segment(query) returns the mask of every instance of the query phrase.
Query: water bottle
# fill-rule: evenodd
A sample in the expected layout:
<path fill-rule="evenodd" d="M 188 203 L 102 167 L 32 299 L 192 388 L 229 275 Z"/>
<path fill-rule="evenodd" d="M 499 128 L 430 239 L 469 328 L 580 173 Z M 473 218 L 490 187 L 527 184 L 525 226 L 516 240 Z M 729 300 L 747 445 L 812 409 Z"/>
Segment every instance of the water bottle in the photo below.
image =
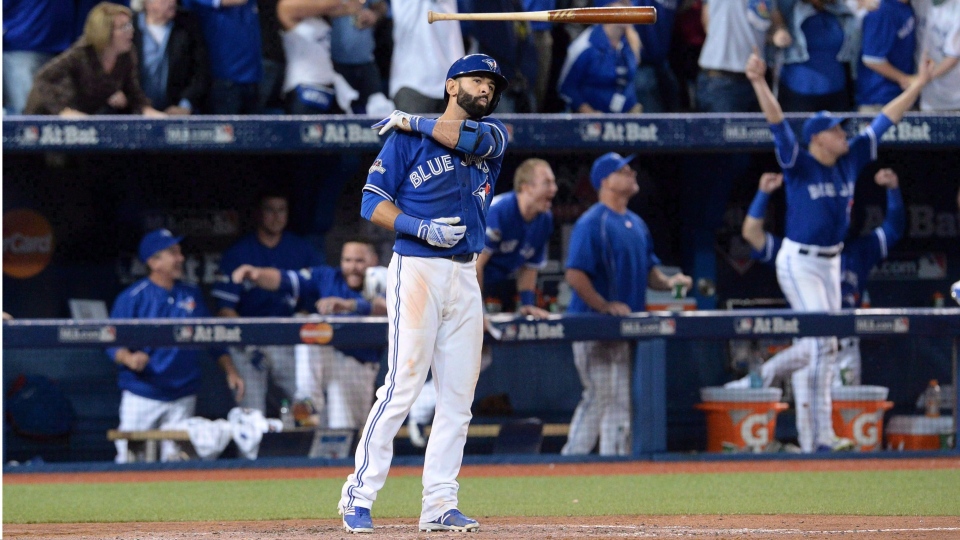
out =
<path fill-rule="evenodd" d="M 292 411 L 288 400 L 285 399 L 281 401 L 280 414 L 280 419 L 284 430 L 291 430 L 296 427 Z"/>
<path fill-rule="evenodd" d="M 763 388 L 763 379 L 761 373 L 761 368 L 764 360 L 758 356 L 754 356 L 751 361 L 749 366 L 750 388 Z"/>
<path fill-rule="evenodd" d="M 925 415 L 928 417 L 940 417 L 940 407 L 942 398 L 941 389 L 936 379 L 929 381 L 929 385 L 924 394 L 924 401 Z"/>

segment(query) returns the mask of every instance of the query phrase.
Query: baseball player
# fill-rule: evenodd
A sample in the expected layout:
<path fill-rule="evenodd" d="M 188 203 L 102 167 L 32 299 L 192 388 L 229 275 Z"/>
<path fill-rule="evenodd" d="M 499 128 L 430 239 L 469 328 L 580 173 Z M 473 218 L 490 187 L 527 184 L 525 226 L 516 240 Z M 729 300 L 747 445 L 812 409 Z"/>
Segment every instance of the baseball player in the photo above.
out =
<path fill-rule="evenodd" d="M 635 171 L 629 166 L 634 156 L 623 157 L 611 151 L 594 161 L 591 170 L 591 183 L 598 192 L 599 201 L 578 218 L 571 235 L 565 278 L 573 290 L 567 313 L 597 313 L 621 316 L 646 310 L 646 289 L 669 290 L 678 285 L 689 288 L 693 282 L 690 277 L 680 273 L 668 277 L 658 268 L 660 261 L 654 252 L 650 234 L 644 221 L 627 207 L 628 200 L 639 191 Z M 564 455 L 578 455 L 590 453 L 599 439 L 599 455 L 627 455 L 630 450 L 630 385 L 631 345 L 629 341 L 573 341 L 574 362 L 585 390 L 572 418 L 568 440 L 560 452 Z"/>
<path fill-rule="evenodd" d="M 240 283 L 231 282 L 231 273 L 243 264 L 259 267 L 271 267 L 286 270 L 297 270 L 322 264 L 323 260 L 320 255 L 308 242 L 285 230 L 289 213 L 288 197 L 278 192 L 266 191 L 257 196 L 256 230 L 240 239 L 222 254 L 218 279 L 211 293 L 218 303 L 218 317 L 289 317 L 293 315 L 298 301 L 292 294 L 257 288 L 250 282 Z M 247 385 L 246 395 L 238 405 L 245 408 L 252 408 L 265 412 L 269 377 L 282 390 L 287 398 L 293 399 L 297 391 L 294 346 L 247 346 L 231 348 L 231 353 Z"/>
<path fill-rule="evenodd" d="M 863 167 L 876 158 L 878 140 L 888 128 L 902 119 L 905 112 L 916 100 L 921 90 L 930 79 L 930 61 L 922 62 L 916 77 L 902 93 L 884 106 L 880 114 L 859 135 L 848 141 L 841 125 L 842 119 L 822 110 L 803 124 L 802 141 L 806 149 L 800 147 L 765 79 L 766 65 L 755 50 L 746 64 L 746 71 L 774 137 L 776 157 L 783 170 L 787 201 L 785 236 L 776 259 L 778 282 L 792 308 L 801 311 L 835 311 L 841 308 L 839 255 L 848 229 L 856 179 Z M 797 432 L 813 434 L 809 441 L 800 440 L 803 451 L 831 450 L 845 442 L 837 439 L 832 426 L 832 403 L 830 389 L 838 345 L 836 337 L 803 338 L 811 356 L 807 379 L 794 387 L 805 387 L 810 397 L 810 406 L 797 409 L 797 424 L 809 423 L 809 427 Z"/>
<path fill-rule="evenodd" d="M 540 319 L 548 317 L 550 313 L 536 306 L 536 285 L 538 272 L 546 263 L 547 244 L 553 232 L 552 201 L 557 191 L 555 176 L 548 162 L 538 158 L 531 158 L 524 161 L 517 169 L 514 176 L 514 190 L 494 197 L 486 218 L 486 243 L 477 261 L 477 273 L 484 299 L 496 298 L 505 311 L 514 311 L 514 293 L 520 298 L 516 313 Z M 407 422 L 411 443 L 419 448 L 427 445 L 419 426 L 431 422 L 436 404 L 436 388 L 428 381 L 412 407 Z M 481 372 L 492 363 L 492 348 L 484 344 L 481 357 Z M 510 279 L 516 273 L 516 280 Z"/>
<path fill-rule="evenodd" d="M 874 266 L 886 257 L 892 247 L 902 236 L 905 224 L 905 211 L 896 173 L 890 169 L 882 169 L 875 174 L 875 182 L 887 189 L 887 208 L 884 222 L 869 233 L 845 244 L 840 256 L 841 276 L 841 300 L 843 308 L 859 308 L 862 304 L 861 290 Z M 770 194 L 782 185 L 782 174 L 766 173 L 761 176 L 759 188 L 743 225 L 742 234 L 752 248 L 751 257 L 767 264 L 773 264 L 782 243 L 781 238 L 763 230 L 765 211 Z M 808 349 L 802 346 L 794 345 L 774 355 L 761 366 L 760 372 L 763 387 L 771 386 L 775 379 L 805 368 L 809 363 Z M 841 338 L 833 385 L 861 385 L 861 362 L 858 337 Z M 750 375 L 724 385 L 728 388 L 747 388 L 751 386 Z M 809 397 L 804 395 L 805 387 L 801 384 L 801 391 L 794 393 L 798 409 Z"/>
<path fill-rule="evenodd" d="M 173 347 L 132 349 L 118 347 L 107 349 L 107 354 L 119 366 L 118 383 L 122 393 L 119 411 L 120 421 L 118 429 L 122 431 L 156 430 L 165 424 L 185 420 L 195 415 L 196 396 L 201 384 L 200 363 L 208 354 L 216 358 L 227 377 L 227 384 L 235 393 L 235 399 L 242 400 L 244 393 L 244 383 L 226 350 L 218 349 L 205 350 Z M 133 284 L 118 295 L 111 312 L 111 318 L 137 318 L 156 319 L 210 317 L 200 289 L 194 285 L 182 282 L 184 257 L 179 244 L 183 237 L 174 237 L 168 229 L 158 229 L 145 235 L 139 246 L 139 259 L 149 267 L 149 275 Z M 161 461 L 177 460 L 180 448 L 175 441 L 163 441 L 161 445 Z M 116 462 L 125 464 L 129 460 L 127 440 L 118 440 Z"/>
<path fill-rule="evenodd" d="M 346 531 L 373 532 L 370 508 L 386 478 L 392 458 L 395 437 L 431 370 L 438 391 L 437 410 L 425 456 L 420 530 L 477 531 L 480 524 L 458 511 L 457 483 L 479 370 L 483 327 L 483 309 L 475 262 L 484 245 L 485 216 L 508 142 L 504 124 L 490 117 L 507 85 L 496 61 L 485 54 L 463 56 L 449 67 L 445 84 L 446 109 L 439 119 L 428 119 L 397 111 L 373 126 L 382 134 L 396 127 L 371 167 L 363 193 L 361 216 L 397 234 L 387 280 L 387 306 L 389 326 L 388 372 L 360 436 L 355 459 L 356 468 L 344 485 L 338 506 Z"/>
<path fill-rule="evenodd" d="M 381 294 L 369 299 L 364 297 L 365 277 L 368 269 L 376 266 L 377 258 L 375 247 L 368 241 L 357 239 L 345 242 L 342 248 L 339 268 L 322 265 L 297 271 L 241 265 L 231 274 L 232 282 L 239 284 L 248 282 L 266 290 L 288 294 L 298 300 L 301 306 L 309 306 L 321 315 L 386 315 L 386 304 Z M 323 425 L 332 429 L 359 429 L 370 408 L 376 376 L 379 370 L 381 351 L 375 348 L 339 349 L 327 346 L 305 346 L 307 355 L 298 355 L 298 398 L 310 398 L 326 421 Z"/>

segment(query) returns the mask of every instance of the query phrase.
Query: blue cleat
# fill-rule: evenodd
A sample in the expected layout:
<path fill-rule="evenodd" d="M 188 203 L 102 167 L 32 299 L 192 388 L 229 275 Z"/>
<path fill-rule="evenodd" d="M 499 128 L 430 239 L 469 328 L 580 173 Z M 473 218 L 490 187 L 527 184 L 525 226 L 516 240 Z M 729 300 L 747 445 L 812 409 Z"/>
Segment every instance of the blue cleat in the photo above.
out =
<path fill-rule="evenodd" d="M 352 533 L 373 533 L 373 527 L 370 509 L 361 507 L 349 507 L 340 509 L 340 512 L 343 517 L 343 525 L 345 530 Z"/>
<path fill-rule="evenodd" d="M 445 512 L 437 519 L 433 521 L 425 523 L 421 522 L 419 526 L 420 530 L 425 532 L 436 531 L 477 532 L 479 528 L 479 524 L 476 520 L 469 518 L 464 515 L 457 509 L 452 509 Z"/>

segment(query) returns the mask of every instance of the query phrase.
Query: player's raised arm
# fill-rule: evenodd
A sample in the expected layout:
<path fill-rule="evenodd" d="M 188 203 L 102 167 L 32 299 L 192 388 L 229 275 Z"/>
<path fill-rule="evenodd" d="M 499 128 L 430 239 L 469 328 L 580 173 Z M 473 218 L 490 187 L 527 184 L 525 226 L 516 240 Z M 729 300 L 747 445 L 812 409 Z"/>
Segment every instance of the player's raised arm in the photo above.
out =
<path fill-rule="evenodd" d="M 771 124 L 779 124 L 785 119 L 780 105 L 767 83 L 765 78 L 767 66 L 755 46 L 754 51 L 750 56 L 745 67 L 745 72 L 748 79 L 751 83 L 755 92 L 760 106 L 767 120 Z"/>
<path fill-rule="evenodd" d="M 764 173 L 760 180 L 758 190 L 744 220 L 741 233 L 744 239 L 750 244 L 752 248 L 758 251 L 764 249 L 766 242 L 766 236 L 764 229 L 765 212 L 769 201 L 770 194 L 781 186 L 783 181 L 783 175 L 778 173 Z"/>

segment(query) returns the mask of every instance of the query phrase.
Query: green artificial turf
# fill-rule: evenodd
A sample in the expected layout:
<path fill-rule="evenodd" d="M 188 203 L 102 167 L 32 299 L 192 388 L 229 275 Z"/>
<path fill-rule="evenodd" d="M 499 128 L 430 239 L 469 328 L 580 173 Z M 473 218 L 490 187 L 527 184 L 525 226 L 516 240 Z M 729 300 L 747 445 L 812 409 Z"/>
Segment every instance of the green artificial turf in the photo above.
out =
<path fill-rule="evenodd" d="M 838 514 L 861 515 L 960 515 L 960 470 L 908 470 L 904 471 L 683 474 L 608 476 L 462 478 L 460 491 L 461 509 L 473 516 L 525 516 L 687 514 Z M 231 520 L 264 520 L 335 517 L 342 479 L 306 480 L 3 485 L 3 519 L 4 523 Z M 373 517 L 418 517 L 420 507 L 420 479 L 416 477 L 389 478 L 374 508 Z"/>

